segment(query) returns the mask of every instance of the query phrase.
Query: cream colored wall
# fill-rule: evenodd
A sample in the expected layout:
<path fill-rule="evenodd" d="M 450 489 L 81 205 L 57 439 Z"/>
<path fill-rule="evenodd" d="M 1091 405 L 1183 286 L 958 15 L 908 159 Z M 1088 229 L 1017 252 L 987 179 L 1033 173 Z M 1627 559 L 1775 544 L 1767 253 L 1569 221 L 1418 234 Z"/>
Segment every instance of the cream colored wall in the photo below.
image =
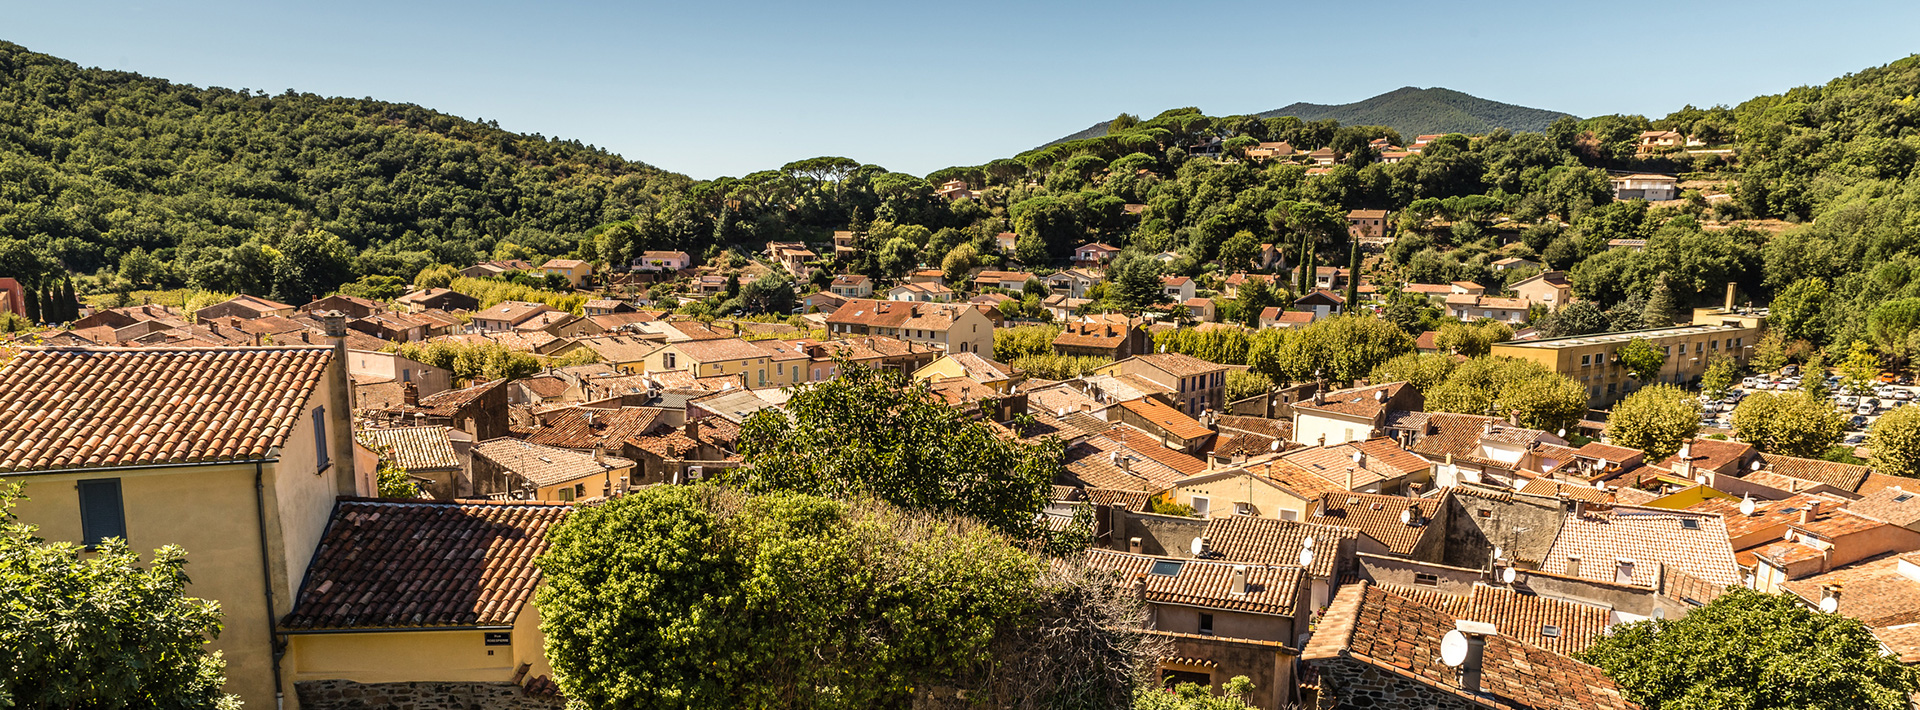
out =
<path fill-rule="evenodd" d="M 1294 442 L 1309 446 L 1319 446 L 1319 437 L 1324 434 L 1326 438 L 1325 445 L 1330 446 L 1369 438 L 1372 428 L 1371 423 L 1311 414 L 1296 409 L 1294 420 Z"/>
<path fill-rule="evenodd" d="M 273 708 L 270 638 L 264 594 L 254 489 L 254 466 L 231 465 L 30 475 L 2 479 L 24 484 L 24 496 L 14 511 L 22 522 L 39 526 L 39 535 L 50 541 L 80 542 L 82 538 L 76 480 L 119 478 L 129 546 L 146 558 L 161 545 L 179 545 L 188 552 L 186 571 L 192 581 L 187 590 L 194 597 L 219 601 L 224 617 L 224 632 L 208 646 L 223 653 L 227 664 L 227 691 L 238 694 L 249 707 Z M 276 606 L 283 612 L 289 609 L 285 586 L 275 583 Z M 270 477 L 274 469 L 270 463 L 264 469 Z"/>
<path fill-rule="evenodd" d="M 516 669 L 522 664 L 530 665 L 527 677 L 532 678 L 552 674 L 552 669 L 544 654 L 544 636 L 540 629 L 542 618 L 535 602 L 530 601 L 524 605 L 516 618 L 512 635 L 513 662 Z"/>
<path fill-rule="evenodd" d="M 617 484 L 622 476 L 632 476 L 633 466 L 627 466 L 604 473 L 597 473 L 537 488 L 535 500 L 546 501 L 562 501 L 560 490 L 570 489 L 579 484 L 586 485 L 585 497 L 601 496 L 603 487 L 610 482 Z"/>
<path fill-rule="evenodd" d="M 292 681 L 317 680 L 348 680 L 363 683 L 422 681 L 468 682 L 507 682 L 513 679 L 519 645 L 485 646 L 484 630 L 414 631 L 366 633 L 298 634 L 289 636 L 288 672 Z"/>
<path fill-rule="evenodd" d="M 1210 502 L 1208 518 L 1234 518 L 1234 502 L 1251 502 L 1254 508 L 1253 517 L 1273 519 L 1288 519 L 1281 511 L 1293 511 L 1293 520 L 1305 520 L 1308 502 L 1271 485 L 1254 480 L 1249 474 L 1174 487 L 1170 490 L 1176 502 L 1191 505 L 1194 496 L 1207 498 Z"/>

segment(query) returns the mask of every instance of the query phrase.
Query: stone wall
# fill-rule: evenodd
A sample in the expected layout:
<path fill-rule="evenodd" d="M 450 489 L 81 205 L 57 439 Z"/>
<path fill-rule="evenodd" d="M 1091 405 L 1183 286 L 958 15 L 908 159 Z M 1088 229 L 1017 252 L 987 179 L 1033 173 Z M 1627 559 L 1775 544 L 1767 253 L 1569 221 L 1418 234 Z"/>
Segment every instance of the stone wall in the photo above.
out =
<path fill-rule="evenodd" d="M 1316 706 L 1319 710 L 1461 710 L 1493 706 L 1474 702 L 1448 691 L 1429 687 L 1350 659 L 1338 658 L 1315 661 L 1312 665 L 1319 676 L 1320 688 Z"/>
<path fill-rule="evenodd" d="M 1479 494 L 1455 493 L 1445 527 L 1446 538 L 1443 555 L 1431 561 L 1450 566 L 1483 569 L 1490 565 L 1494 548 L 1501 548 L 1508 559 L 1535 563 L 1544 559 L 1560 530 L 1565 513 L 1556 499 L 1506 493 Z"/>
<path fill-rule="evenodd" d="M 295 688 L 302 710 L 370 710 L 390 708 L 404 708 L 408 710 L 557 710 L 565 707 L 565 700 L 556 696 L 530 696 L 520 687 L 511 683 L 457 682 L 407 682 L 364 684 L 343 680 L 298 681 Z"/>

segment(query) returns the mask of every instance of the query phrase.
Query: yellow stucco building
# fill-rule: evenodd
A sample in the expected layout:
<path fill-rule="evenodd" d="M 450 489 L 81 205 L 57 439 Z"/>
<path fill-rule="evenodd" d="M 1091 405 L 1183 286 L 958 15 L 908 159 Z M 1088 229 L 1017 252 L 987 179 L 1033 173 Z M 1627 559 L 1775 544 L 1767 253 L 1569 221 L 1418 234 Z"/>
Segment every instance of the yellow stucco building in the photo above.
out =
<path fill-rule="evenodd" d="M 1618 351 L 1634 340 L 1644 340 L 1667 357 L 1654 381 L 1661 383 L 1685 383 L 1704 374 L 1710 357 L 1726 354 L 1744 365 L 1763 333 L 1758 323 L 1734 319 L 1724 322 L 1568 337 L 1498 343 L 1492 346 L 1491 354 L 1535 361 L 1550 370 L 1578 381 L 1589 392 L 1589 407 L 1607 407 L 1631 392 L 1652 382 L 1641 382 L 1628 376 L 1627 370 L 1618 360 Z"/>
<path fill-rule="evenodd" d="M 344 348 L 338 336 L 333 347 L 168 348 L 28 348 L 0 367 L 0 481 L 22 483 L 25 497 L 15 509 L 21 522 L 37 526 L 43 539 L 90 544 L 118 536 L 139 552 L 174 544 L 186 549 L 190 595 L 219 602 L 225 629 L 209 646 L 225 655 L 227 688 L 251 708 L 274 708 L 278 692 L 297 708 L 276 656 L 275 620 L 288 611 L 337 497 L 370 493 L 371 481 L 356 475 L 348 415 L 351 409 Z"/>

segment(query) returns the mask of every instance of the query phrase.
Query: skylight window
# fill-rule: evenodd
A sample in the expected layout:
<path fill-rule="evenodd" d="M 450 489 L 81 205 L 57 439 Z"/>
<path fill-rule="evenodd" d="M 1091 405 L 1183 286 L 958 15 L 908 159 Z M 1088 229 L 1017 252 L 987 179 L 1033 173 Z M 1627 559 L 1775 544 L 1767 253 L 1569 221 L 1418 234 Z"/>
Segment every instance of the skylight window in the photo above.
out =
<path fill-rule="evenodd" d="M 1900 494 L 1894 498 L 1893 502 L 1898 503 L 1904 503 L 1914 498 L 1914 494 Z"/>
<path fill-rule="evenodd" d="M 1149 570 L 1151 574 L 1170 577 L 1177 576 L 1183 567 L 1184 562 L 1173 560 L 1159 560 L 1154 562 Z"/>
<path fill-rule="evenodd" d="M 1679 521 L 1680 525 L 1683 529 L 1696 530 L 1700 528 L 1699 521 L 1696 519 L 1684 519 L 1684 518 Z"/>
<path fill-rule="evenodd" d="M 1561 636 L 1561 629 L 1553 625 L 1542 625 L 1540 635 L 1545 638 L 1557 638 Z"/>

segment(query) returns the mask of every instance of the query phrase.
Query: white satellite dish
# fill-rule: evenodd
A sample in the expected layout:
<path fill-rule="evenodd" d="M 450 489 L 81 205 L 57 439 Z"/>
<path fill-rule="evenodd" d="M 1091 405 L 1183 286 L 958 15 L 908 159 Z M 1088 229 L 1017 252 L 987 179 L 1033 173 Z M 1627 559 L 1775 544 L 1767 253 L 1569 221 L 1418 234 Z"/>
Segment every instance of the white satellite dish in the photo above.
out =
<path fill-rule="evenodd" d="M 1599 461 L 1599 466 L 1602 468 L 1606 468 L 1610 465 L 1606 458 L 1601 458 Z"/>
<path fill-rule="evenodd" d="M 1744 516 L 1751 516 L 1755 513 L 1757 506 L 1755 502 L 1748 495 L 1743 497 L 1739 507 L 1740 513 Z"/>
<path fill-rule="evenodd" d="M 1362 462 L 1363 457 L 1363 453 L 1356 451 L 1351 456 L 1351 460 L 1356 463 Z"/>
<path fill-rule="evenodd" d="M 1795 534 L 1792 529 L 1789 529 L 1784 532 L 1783 539 L 1786 541 L 1790 542 L 1794 540 Z"/>
<path fill-rule="evenodd" d="M 1191 553 L 1196 556 L 1203 554 L 1206 550 L 1206 543 L 1205 538 L 1197 537 L 1192 540 L 1190 547 Z"/>
<path fill-rule="evenodd" d="M 1560 428 L 1557 435 L 1562 438 L 1564 438 L 1566 434 L 1566 428 Z"/>
<path fill-rule="evenodd" d="M 1299 560 L 1301 568 L 1311 568 L 1314 558 L 1314 553 L 1312 549 L 1308 548 L 1304 548 L 1300 551 Z"/>
<path fill-rule="evenodd" d="M 1516 568 L 1508 567 L 1502 571 L 1502 579 L 1505 584 L 1511 585 L 1515 583 L 1517 576 Z"/>
<path fill-rule="evenodd" d="M 1270 451 L 1277 451 L 1280 445 L 1280 441 L 1276 440 L 1270 443 Z"/>
<path fill-rule="evenodd" d="M 1469 643 L 1466 635 L 1456 628 L 1444 634 L 1441 646 L 1441 661 L 1447 666 L 1457 668 L 1464 664 L 1467 659 L 1469 648 Z"/>
<path fill-rule="evenodd" d="M 1302 547 L 1305 549 L 1312 549 L 1315 543 L 1313 537 L 1305 537 L 1302 542 Z"/>
<path fill-rule="evenodd" d="M 1064 418 L 1068 412 L 1067 408 L 1061 407 L 1056 410 L 1056 416 L 1060 418 Z"/>
<path fill-rule="evenodd" d="M 1750 465 L 1750 470 L 1757 472 L 1763 469 L 1763 462 L 1760 460 L 1756 460 Z"/>
<path fill-rule="evenodd" d="M 1504 559 L 1504 549 L 1500 547 L 1496 547 L 1494 551 L 1494 559 Z"/>
<path fill-rule="evenodd" d="M 1403 509 L 1400 515 L 1401 524 L 1405 525 L 1411 525 L 1413 518 L 1412 508 Z"/>
<path fill-rule="evenodd" d="M 1819 608 L 1823 612 L 1831 614 L 1837 612 L 1838 600 L 1836 597 L 1829 596 L 1822 599 L 1819 604 Z"/>

